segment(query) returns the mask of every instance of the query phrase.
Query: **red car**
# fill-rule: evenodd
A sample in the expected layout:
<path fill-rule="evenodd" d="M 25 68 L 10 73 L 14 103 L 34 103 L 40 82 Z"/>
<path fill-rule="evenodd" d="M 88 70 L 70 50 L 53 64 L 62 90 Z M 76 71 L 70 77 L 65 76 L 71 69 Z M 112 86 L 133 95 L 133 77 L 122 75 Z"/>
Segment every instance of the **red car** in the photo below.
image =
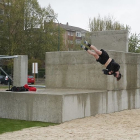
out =
<path fill-rule="evenodd" d="M 35 82 L 35 80 L 33 76 L 32 75 L 28 75 L 28 83 L 34 84 Z"/>

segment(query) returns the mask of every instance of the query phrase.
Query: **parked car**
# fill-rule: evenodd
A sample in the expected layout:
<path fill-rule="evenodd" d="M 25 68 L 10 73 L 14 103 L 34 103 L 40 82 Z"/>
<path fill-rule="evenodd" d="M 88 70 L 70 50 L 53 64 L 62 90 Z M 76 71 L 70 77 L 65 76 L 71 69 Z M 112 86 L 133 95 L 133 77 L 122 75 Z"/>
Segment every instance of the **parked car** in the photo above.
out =
<path fill-rule="evenodd" d="M 9 83 L 7 82 L 11 82 L 10 83 L 11 86 L 13 82 L 12 81 L 8 76 L 5 76 L 4 80 L 4 84 L 8 85 Z"/>
<path fill-rule="evenodd" d="M 5 82 L 5 76 L 4 75 L 0 75 L 0 84 L 4 84 Z"/>
<path fill-rule="evenodd" d="M 28 75 L 28 83 L 34 84 L 35 82 L 34 76 L 30 75 Z"/>

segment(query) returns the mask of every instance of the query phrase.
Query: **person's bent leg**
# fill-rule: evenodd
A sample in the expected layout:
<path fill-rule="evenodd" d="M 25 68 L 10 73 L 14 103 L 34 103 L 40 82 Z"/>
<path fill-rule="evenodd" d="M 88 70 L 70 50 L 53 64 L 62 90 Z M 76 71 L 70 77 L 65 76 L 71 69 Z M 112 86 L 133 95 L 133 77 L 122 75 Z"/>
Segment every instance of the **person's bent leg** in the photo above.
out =
<path fill-rule="evenodd" d="M 90 48 L 96 52 L 96 54 L 101 55 L 102 53 L 102 51 L 98 50 L 95 46 L 90 44 L 86 41 L 85 40 L 85 44 L 90 47 Z"/>
<path fill-rule="evenodd" d="M 90 55 L 94 56 L 97 61 L 99 59 L 99 55 L 94 52 L 90 50 L 87 50 L 87 51 Z"/>
<path fill-rule="evenodd" d="M 95 51 L 98 55 L 101 55 L 102 53 L 102 51 L 98 50 L 95 46 L 91 45 L 90 48 Z"/>
<path fill-rule="evenodd" d="M 99 55 L 96 53 L 90 50 L 86 47 L 83 45 L 81 45 L 81 49 L 82 48 L 87 51 L 90 55 L 94 56 L 97 61 L 99 59 Z"/>

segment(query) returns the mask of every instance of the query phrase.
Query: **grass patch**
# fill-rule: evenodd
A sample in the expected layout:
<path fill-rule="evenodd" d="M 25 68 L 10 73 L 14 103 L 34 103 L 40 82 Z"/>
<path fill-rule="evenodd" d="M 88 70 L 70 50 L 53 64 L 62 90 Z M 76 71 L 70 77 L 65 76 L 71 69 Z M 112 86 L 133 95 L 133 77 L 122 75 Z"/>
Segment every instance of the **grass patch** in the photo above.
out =
<path fill-rule="evenodd" d="M 0 89 L 4 89 L 2 88 L 6 89 L 7 88 L 8 90 L 9 86 L 7 85 L 0 85 Z M 11 86 L 10 85 L 10 87 L 11 87 Z"/>
<path fill-rule="evenodd" d="M 46 127 L 48 126 L 59 125 L 54 123 L 41 122 L 35 121 L 37 122 L 33 121 L 28 121 L 20 120 L 6 119 L 0 118 L 0 134 L 7 132 L 11 132 L 20 130 L 26 128 L 35 127 L 39 126 L 40 127 Z"/>

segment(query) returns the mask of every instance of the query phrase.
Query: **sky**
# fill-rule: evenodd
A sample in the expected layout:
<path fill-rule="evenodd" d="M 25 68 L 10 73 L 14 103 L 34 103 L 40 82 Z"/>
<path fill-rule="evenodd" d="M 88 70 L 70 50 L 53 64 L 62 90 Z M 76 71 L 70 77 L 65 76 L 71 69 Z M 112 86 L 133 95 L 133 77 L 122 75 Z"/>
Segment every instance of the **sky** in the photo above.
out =
<path fill-rule="evenodd" d="M 68 22 L 69 25 L 72 26 L 79 27 L 81 28 L 89 31 L 89 26 L 88 28 L 89 23 L 89 19 L 98 18 L 98 14 L 102 18 L 110 16 L 114 18 L 113 19 L 121 24 L 127 25 L 131 27 L 131 28 L 130 32 L 133 33 L 139 34 L 140 32 L 140 15 L 139 17 L 140 11 L 140 0 L 38 0 L 40 6 L 42 7 L 46 7 L 50 4 L 55 13 L 58 14 L 57 20 L 58 18 L 59 23 L 65 24 Z"/>

